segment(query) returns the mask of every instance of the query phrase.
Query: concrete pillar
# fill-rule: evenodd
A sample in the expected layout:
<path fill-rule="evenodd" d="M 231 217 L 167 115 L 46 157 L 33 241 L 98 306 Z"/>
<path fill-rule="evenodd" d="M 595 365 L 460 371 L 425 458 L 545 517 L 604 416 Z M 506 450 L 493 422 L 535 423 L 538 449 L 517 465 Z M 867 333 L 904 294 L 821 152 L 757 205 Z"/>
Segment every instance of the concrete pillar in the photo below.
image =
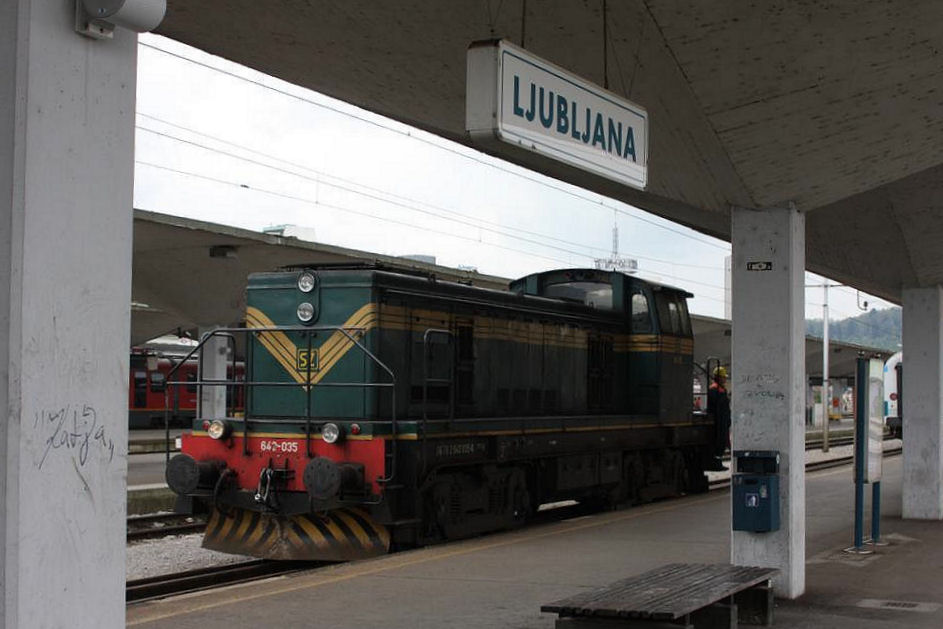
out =
<path fill-rule="evenodd" d="M 221 381 L 227 378 L 227 361 L 229 345 L 225 337 L 217 335 L 209 338 L 201 349 L 201 381 Z M 203 386 L 200 395 L 200 417 L 207 418 L 221 418 L 226 416 L 226 386 Z M 204 334 L 211 332 L 214 328 L 201 328 L 199 331 L 201 340 Z"/>
<path fill-rule="evenodd" d="M 111 41 L 93 41 L 74 33 L 74 2 L 41 0 L 5 0 L 0 3 L 0 409 L 0 627 L 7 629 L 31 627 L 110 628 L 124 626 L 127 407 L 136 53 L 136 35 L 120 30 Z"/>
<path fill-rule="evenodd" d="M 903 290 L 903 353 L 905 364 L 903 372 L 904 416 L 902 513 L 903 518 L 943 520 L 943 402 L 943 287 L 936 287 Z"/>
<path fill-rule="evenodd" d="M 732 450 L 776 450 L 780 452 L 781 526 L 779 531 L 764 533 L 733 531 L 730 557 L 734 564 L 776 567 L 782 571 L 774 583 L 777 596 L 795 598 L 803 593 L 805 585 L 804 407 L 806 398 L 804 324 L 804 272 L 805 226 L 804 215 L 793 209 L 754 210 L 734 208 L 732 212 L 732 257 L 733 301 L 731 390 L 732 396 Z"/>

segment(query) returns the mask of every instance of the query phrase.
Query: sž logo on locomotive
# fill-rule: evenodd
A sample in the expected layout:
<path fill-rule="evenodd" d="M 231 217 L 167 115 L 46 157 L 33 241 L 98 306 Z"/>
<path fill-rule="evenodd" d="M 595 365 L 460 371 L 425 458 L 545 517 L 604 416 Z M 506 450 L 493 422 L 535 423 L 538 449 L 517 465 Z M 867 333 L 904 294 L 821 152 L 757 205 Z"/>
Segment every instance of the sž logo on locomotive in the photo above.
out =
<path fill-rule="evenodd" d="M 296 353 L 296 366 L 299 371 L 306 371 L 310 369 L 311 372 L 317 372 L 319 369 L 319 354 L 318 349 L 298 349 Z"/>

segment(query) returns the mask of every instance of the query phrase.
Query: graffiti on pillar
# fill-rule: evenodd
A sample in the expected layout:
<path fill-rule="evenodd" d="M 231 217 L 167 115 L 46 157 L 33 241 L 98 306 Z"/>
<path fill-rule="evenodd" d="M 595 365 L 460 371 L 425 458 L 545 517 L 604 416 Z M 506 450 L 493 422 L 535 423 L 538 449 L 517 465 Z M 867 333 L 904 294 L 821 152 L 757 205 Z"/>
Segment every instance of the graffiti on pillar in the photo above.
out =
<path fill-rule="evenodd" d="M 741 393 L 746 398 L 761 398 L 779 400 L 785 400 L 785 395 L 782 391 L 762 390 L 748 390 Z"/>
<path fill-rule="evenodd" d="M 113 461 L 115 454 L 115 441 L 108 436 L 106 428 L 100 421 L 96 409 L 90 404 L 76 404 L 54 409 L 48 409 L 35 413 L 33 427 L 40 432 L 40 436 L 43 442 L 43 453 L 37 468 L 42 469 L 47 460 L 58 453 L 68 453 L 72 455 L 74 462 L 83 467 L 91 460 Z"/>
<path fill-rule="evenodd" d="M 748 374 L 740 377 L 739 382 L 741 384 L 757 384 L 774 385 L 781 382 L 781 378 L 774 374 Z"/>
<path fill-rule="evenodd" d="M 785 400 L 785 393 L 777 386 L 781 382 L 781 378 L 774 374 L 765 373 L 767 374 L 747 374 L 740 377 L 738 384 L 753 388 L 739 388 L 739 394 L 746 398 L 754 399 L 759 398 L 771 400 Z"/>

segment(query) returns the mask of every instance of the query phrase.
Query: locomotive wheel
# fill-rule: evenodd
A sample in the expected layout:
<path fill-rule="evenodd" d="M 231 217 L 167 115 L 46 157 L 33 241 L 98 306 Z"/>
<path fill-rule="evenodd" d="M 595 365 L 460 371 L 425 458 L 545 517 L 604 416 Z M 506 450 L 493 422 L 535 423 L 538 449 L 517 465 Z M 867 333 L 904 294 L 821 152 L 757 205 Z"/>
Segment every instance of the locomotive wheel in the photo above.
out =
<path fill-rule="evenodd" d="M 450 482 L 442 480 L 436 483 L 429 489 L 426 504 L 424 523 L 426 543 L 432 543 L 444 541 L 449 538 L 451 511 L 452 486 Z"/>
<path fill-rule="evenodd" d="M 687 450 L 685 459 L 687 464 L 688 476 L 688 482 L 687 489 L 689 494 L 695 494 L 706 493 L 709 489 L 709 483 L 704 471 L 706 455 L 697 451 L 697 450 Z"/>
<path fill-rule="evenodd" d="M 671 451 L 668 458 L 668 467 L 672 472 L 675 487 L 677 495 L 682 495 L 688 493 L 689 487 L 689 472 L 683 455 L 678 451 Z"/>
<path fill-rule="evenodd" d="M 638 504 L 642 502 L 642 498 L 641 494 L 645 483 L 645 471 L 640 456 L 635 455 L 631 456 L 627 455 L 624 461 L 623 468 L 623 482 L 626 499 L 629 504 Z"/>
<path fill-rule="evenodd" d="M 508 493 L 510 502 L 509 507 L 510 520 L 512 526 L 521 526 L 532 514 L 532 510 L 531 497 L 527 487 L 526 476 L 522 470 L 516 470 L 511 476 L 509 483 L 509 489 Z"/>
<path fill-rule="evenodd" d="M 594 493 L 585 496 L 579 499 L 579 503 L 582 509 L 588 512 L 598 512 L 611 511 L 616 509 L 618 504 L 610 493 Z"/>

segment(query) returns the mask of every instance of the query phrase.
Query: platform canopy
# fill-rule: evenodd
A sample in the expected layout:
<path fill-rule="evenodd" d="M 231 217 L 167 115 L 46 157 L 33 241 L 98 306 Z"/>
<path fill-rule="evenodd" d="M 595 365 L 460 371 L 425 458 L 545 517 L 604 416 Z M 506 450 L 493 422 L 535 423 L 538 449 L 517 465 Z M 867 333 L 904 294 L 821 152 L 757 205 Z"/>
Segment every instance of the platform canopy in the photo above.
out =
<path fill-rule="evenodd" d="M 764 208 L 793 203 L 808 214 L 807 262 L 810 269 L 898 303 L 902 286 L 929 286 L 943 283 L 943 159 L 943 11 L 934 0 L 838 0 L 819 2 L 719 0 L 532 1 L 522 0 L 402 0 L 394 3 L 365 0 L 272 1 L 170 0 L 162 34 L 261 71 L 469 145 L 464 126 L 466 51 L 471 42 L 501 37 L 647 108 L 650 115 L 649 185 L 643 193 L 548 161 L 528 164 L 531 168 L 645 209 L 720 238 L 729 238 L 729 206 Z"/>
<path fill-rule="evenodd" d="M 509 279 L 407 259 L 251 231 L 223 225 L 135 209 L 131 331 L 131 345 L 139 345 L 166 333 L 187 333 L 196 336 L 200 328 L 241 325 L 244 319 L 247 277 L 250 273 L 276 270 L 287 265 L 308 264 L 376 264 L 499 290 L 507 289 Z M 731 359 L 731 324 L 729 320 L 693 315 L 692 322 L 695 339 L 694 361 L 705 366 L 710 359 L 729 366 Z M 833 341 L 830 352 L 833 377 L 853 376 L 858 351 L 887 358 L 890 352 Z M 807 374 L 821 375 L 822 340 L 806 337 Z"/>
<path fill-rule="evenodd" d="M 163 334 L 177 331 L 195 333 L 201 328 L 238 325 L 244 320 L 247 277 L 250 273 L 272 271 L 291 265 L 312 264 L 373 264 L 390 266 L 447 280 L 464 282 L 487 288 L 506 289 L 507 280 L 467 270 L 461 270 L 418 261 L 339 247 L 151 212 L 134 210 L 131 346 L 140 344 Z"/>

